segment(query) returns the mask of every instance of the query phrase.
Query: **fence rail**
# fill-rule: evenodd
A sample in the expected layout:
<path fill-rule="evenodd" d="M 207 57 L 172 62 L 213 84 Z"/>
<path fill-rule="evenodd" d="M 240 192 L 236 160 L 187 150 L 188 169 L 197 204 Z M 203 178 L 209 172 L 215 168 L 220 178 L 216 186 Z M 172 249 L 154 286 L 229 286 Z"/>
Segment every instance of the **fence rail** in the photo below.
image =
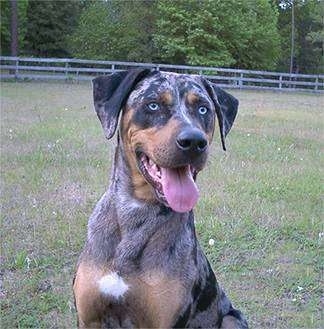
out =
<path fill-rule="evenodd" d="M 106 74 L 127 69 L 142 67 L 166 71 L 172 71 L 180 73 L 199 74 L 206 76 L 210 80 L 215 81 L 219 85 L 223 87 L 245 89 L 245 88 L 256 89 L 264 89 L 298 91 L 324 92 L 324 75 L 291 74 L 287 73 L 233 69 L 197 66 L 145 63 L 126 62 L 72 59 L 50 58 L 27 58 L 0 56 L 0 67 L 1 79 L 31 80 L 35 79 L 54 80 L 89 80 L 98 75 Z"/>

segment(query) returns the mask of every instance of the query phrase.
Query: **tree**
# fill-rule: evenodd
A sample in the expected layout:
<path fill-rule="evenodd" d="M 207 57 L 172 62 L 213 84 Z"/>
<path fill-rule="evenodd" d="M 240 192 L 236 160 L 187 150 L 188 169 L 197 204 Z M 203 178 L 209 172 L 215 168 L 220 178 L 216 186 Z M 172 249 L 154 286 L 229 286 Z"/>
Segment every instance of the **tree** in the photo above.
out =
<path fill-rule="evenodd" d="M 75 57 L 82 58 L 134 61 L 150 61 L 154 60 L 154 53 L 152 36 L 155 24 L 155 1 L 144 0 L 134 1 L 123 1 L 111 0 L 109 1 L 93 1 L 82 13 L 78 25 L 75 31 L 69 38 L 69 48 Z"/>
<path fill-rule="evenodd" d="M 73 34 L 68 37 L 68 46 L 70 51 L 74 57 L 80 58 L 101 59 L 100 54 L 107 54 L 111 46 L 110 44 L 111 36 L 113 32 L 110 22 L 107 10 L 107 3 L 100 1 L 94 1 L 81 13 L 78 24 Z"/>
<path fill-rule="evenodd" d="M 27 28 L 26 39 L 28 52 L 35 56 L 44 57 L 57 57 L 68 56 L 66 37 L 73 29 L 76 26 L 81 6 L 81 2 L 75 1 L 55 1 L 29 0 L 27 10 Z"/>
<path fill-rule="evenodd" d="M 11 9 L 11 33 L 11 56 L 17 56 L 18 54 L 18 11 L 17 0 L 12 0 L 10 1 Z"/>
<path fill-rule="evenodd" d="M 238 19 L 242 20 L 241 28 L 245 31 L 244 35 L 241 31 L 242 38 L 245 34 L 246 38 L 241 41 L 239 38 L 235 38 L 236 42 L 236 48 L 232 50 L 233 55 L 236 60 L 236 67 L 241 68 L 268 70 L 272 70 L 276 68 L 280 53 L 280 35 L 277 27 L 279 14 L 277 8 L 273 2 L 268 0 L 246 0 L 242 2 L 242 15 L 239 15 Z"/>
<path fill-rule="evenodd" d="M 313 51 L 315 59 L 315 64 L 317 68 L 315 72 L 323 74 L 324 72 L 324 2 L 319 3 L 311 8 L 311 14 L 314 27 L 312 29 L 306 36 L 306 40 L 312 44 Z"/>
<path fill-rule="evenodd" d="M 300 73 L 323 73 L 323 66 L 324 62 L 323 58 L 324 44 L 323 46 L 324 10 L 324 2 L 317 0 L 294 0 L 295 32 L 294 67 Z M 289 71 L 289 60 L 291 48 L 286 46 L 290 44 L 291 29 L 292 0 L 278 0 L 279 16 L 279 24 L 278 24 L 282 42 L 281 59 L 278 64 L 278 69 L 282 71 Z"/>
<path fill-rule="evenodd" d="M 11 11 L 10 0 L 0 0 L 1 24 L 1 55 L 11 55 L 11 35 L 10 31 Z M 19 53 L 21 54 L 24 52 L 25 42 L 24 38 L 26 33 L 26 15 L 28 0 L 18 0 L 17 3 L 17 19 L 19 23 L 18 26 L 18 48 L 20 49 Z"/>
<path fill-rule="evenodd" d="M 276 27 L 278 14 L 277 9 L 266 0 L 249 0 L 243 1 L 229 0 L 225 1 L 219 0 L 206 0 L 202 1 L 192 0 L 181 1 L 159 0 L 158 8 L 157 30 L 155 36 L 156 48 L 160 50 L 159 55 L 164 61 L 173 63 L 215 66 L 234 66 L 244 68 L 269 69 L 274 67 L 279 53 L 279 35 Z"/>
<path fill-rule="evenodd" d="M 153 35 L 155 30 L 156 14 L 156 1 L 149 0 L 127 1 L 117 1 L 111 1 L 111 8 L 119 15 L 115 15 L 118 22 L 118 29 L 116 29 L 116 42 L 114 46 L 116 52 L 116 56 L 125 60 L 132 61 L 138 61 L 143 62 L 154 61 L 155 57 L 155 52 L 153 40 Z"/>
<path fill-rule="evenodd" d="M 275 67 L 279 51 L 279 35 L 277 29 L 278 9 L 266 0 L 246 0 L 242 1 L 232 0 L 180 0 L 176 1 L 168 0 L 142 0 L 134 1 L 103 0 L 91 2 L 81 15 L 78 26 L 69 39 L 70 51 L 75 57 L 101 59 L 133 61 L 161 61 L 170 63 L 221 66 L 233 66 L 245 68 L 269 69 Z"/>

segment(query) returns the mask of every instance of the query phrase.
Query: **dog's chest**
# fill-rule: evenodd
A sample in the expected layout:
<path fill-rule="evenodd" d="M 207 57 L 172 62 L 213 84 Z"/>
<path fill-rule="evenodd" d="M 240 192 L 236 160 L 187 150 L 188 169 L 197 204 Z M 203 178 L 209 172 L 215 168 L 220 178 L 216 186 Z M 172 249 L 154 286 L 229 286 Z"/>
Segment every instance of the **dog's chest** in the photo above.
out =
<path fill-rule="evenodd" d="M 130 289 L 125 301 L 129 304 L 136 314 L 142 314 L 137 320 L 138 327 L 155 327 L 164 328 L 171 327 L 183 306 L 183 302 L 185 299 L 185 291 L 186 291 L 179 278 L 173 278 L 160 271 L 151 271 L 143 274 L 134 280 L 130 279 Z"/>
<path fill-rule="evenodd" d="M 107 325 L 115 327 L 121 327 L 125 325 L 128 327 L 154 327 L 164 328 L 171 327 L 174 323 L 179 313 L 183 307 L 183 301 L 186 300 L 185 295 L 186 290 L 179 279 L 168 276 L 162 271 L 157 270 L 146 272 L 135 276 L 129 275 L 125 277 L 120 276 L 115 272 L 107 270 L 97 270 L 92 266 L 90 267 L 85 264 L 81 264 L 76 277 L 75 286 L 75 292 L 77 299 L 77 307 L 80 314 L 83 314 L 83 318 L 86 326 L 91 326 L 94 324 L 93 320 L 99 321 L 103 325 Z"/>

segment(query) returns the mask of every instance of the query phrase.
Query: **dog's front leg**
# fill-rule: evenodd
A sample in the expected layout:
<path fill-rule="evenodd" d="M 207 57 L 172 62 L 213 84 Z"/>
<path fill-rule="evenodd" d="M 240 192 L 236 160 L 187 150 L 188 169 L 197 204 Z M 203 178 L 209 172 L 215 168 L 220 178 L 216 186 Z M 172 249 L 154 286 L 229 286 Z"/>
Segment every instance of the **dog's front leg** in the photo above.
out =
<path fill-rule="evenodd" d="M 220 328 L 223 329 L 248 329 L 248 325 L 246 320 L 242 313 L 238 310 L 234 308 L 233 307 L 230 301 L 224 292 L 225 291 L 221 291 L 219 302 L 219 307 L 222 319 Z"/>

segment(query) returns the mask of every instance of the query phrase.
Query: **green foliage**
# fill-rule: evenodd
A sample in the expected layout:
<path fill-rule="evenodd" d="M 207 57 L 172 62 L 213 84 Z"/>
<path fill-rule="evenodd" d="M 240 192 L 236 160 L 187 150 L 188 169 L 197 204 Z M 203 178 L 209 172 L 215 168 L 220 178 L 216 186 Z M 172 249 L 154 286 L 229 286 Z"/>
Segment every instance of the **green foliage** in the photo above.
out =
<path fill-rule="evenodd" d="M 276 26 L 278 14 L 276 8 L 272 7 L 267 0 L 249 1 L 242 1 L 230 0 L 226 1 L 216 0 L 208 0 L 202 2 L 194 0 L 183 1 L 159 0 L 158 7 L 157 31 L 155 38 L 160 57 L 165 61 L 181 64 L 185 63 L 197 65 L 222 66 L 238 66 L 242 68 L 260 68 L 267 69 L 274 68 L 279 50 L 279 37 Z"/>
<path fill-rule="evenodd" d="M 212 65 L 227 66 L 233 64 L 234 60 L 230 53 L 227 49 L 224 40 L 218 36 L 221 33 L 222 25 L 218 23 L 219 17 L 212 14 L 211 8 L 213 5 L 211 1 L 201 2 L 193 0 L 187 1 L 159 1 L 158 6 L 158 10 L 157 31 L 155 35 L 155 40 L 161 59 L 166 62 L 172 62 L 178 64 L 189 64 Z"/>
<path fill-rule="evenodd" d="M 180 1 L 159 0 L 155 1 L 110 1 L 94 1 L 81 15 L 78 27 L 69 40 L 71 51 L 75 57 L 117 60 L 140 61 L 160 61 L 179 64 L 208 65 L 215 66 L 239 66 L 243 68 L 261 68 L 268 69 L 274 67 L 279 50 L 279 36 L 276 28 L 278 12 L 267 0 L 249 1 L 238 2 L 234 0 L 223 1 L 219 0 L 210 0 L 201 2 L 196 0 Z"/>
<path fill-rule="evenodd" d="M 31 55 L 43 57 L 63 57 L 70 56 L 81 58 L 149 62 L 165 62 L 173 64 L 183 64 L 269 70 L 289 71 L 290 57 L 291 17 L 292 0 L 176 0 L 133 0 L 129 1 L 111 0 L 80 0 L 66 1 L 19 0 L 18 5 L 19 55 Z M 301 73 L 322 73 L 324 64 L 324 2 L 316 0 L 294 0 L 295 24 L 295 59 L 297 71 Z M 10 0 L 1 0 L 1 55 L 10 55 Z"/>
<path fill-rule="evenodd" d="M 89 5 L 89 6 L 81 15 L 76 30 L 69 39 L 68 46 L 74 57 L 81 58 L 87 58 L 96 59 L 100 58 L 100 53 L 105 54 L 111 46 L 110 42 L 112 30 L 107 27 L 109 21 L 109 17 L 107 14 L 107 8 L 105 3 L 101 1 L 95 1 Z"/>
<path fill-rule="evenodd" d="M 324 27 L 324 1 L 310 0 L 306 1 L 300 0 L 295 0 L 294 3 L 295 27 L 295 34 L 294 69 L 300 73 L 313 73 L 320 74 L 324 72 L 324 35 L 323 31 Z M 292 10 L 291 1 L 282 1 L 278 1 L 284 5 L 280 7 L 279 24 L 278 24 L 281 37 L 281 59 L 277 68 L 282 71 L 289 71 L 291 44 L 291 20 Z"/>
<path fill-rule="evenodd" d="M 5 56 L 10 55 L 10 40 L 11 42 L 10 33 L 10 0 L 0 0 L 1 26 L 1 42 L 0 53 Z M 27 10 L 28 0 L 21 0 L 17 2 L 18 10 L 18 19 L 19 23 L 18 28 L 18 41 L 19 49 L 24 49 L 26 45 L 25 39 L 26 29 L 26 16 Z"/>
<path fill-rule="evenodd" d="M 18 269 L 22 269 L 26 266 L 27 262 L 28 256 L 27 252 L 24 250 L 17 252 L 15 259 L 14 257 L 14 268 Z"/>
<path fill-rule="evenodd" d="M 232 51 L 234 58 L 236 58 L 236 66 L 239 68 L 268 69 L 275 69 L 280 52 L 280 37 L 277 26 L 278 18 L 278 9 L 267 0 L 255 0 L 251 1 L 243 1 L 243 6 L 242 10 L 243 14 L 240 19 L 242 23 L 241 29 L 244 29 L 245 39 L 241 31 L 241 37 L 238 33 L 232 36 L 233 39 L 237 35 L 236 41 L 237 45 Z"/>
<path fill-rule="evenodd" d="M 145 0 L 137 1 L 119 1 L 112 0 L 108 1 L 94 1 L 84 10 L 81 16 L 76 30 L 69 39 L 69 48 L 75 57 L 84 58 L 135 61 L 152 61 L 154 58 L 152 35 L 155 21 L 154 12 L 155 1 L 149 1 Z"/>
<path fill-rule="evenodd" d="M 306 39 L 312 46 L 315 59 L 315 64 L 317 68 L 315 72 L 320 73 L 324 73 L 324 1 L 318 2 L 311 8 L 310 12 L 312 17 L 312 21 L 314 26 L 312 30 L 306 35 Z"/>
<path fill-rule="evenodd" d="M 76 24 L 80 11 L 81 3 L 77 1 L 53 1 L 29 0 L 27 10 L 27 28 L 26 39 L 28 51 L 33 55 L 41 57 L 59 57 L 68 55 L 67 48 L 66 37 L 71 31 Z"/>

